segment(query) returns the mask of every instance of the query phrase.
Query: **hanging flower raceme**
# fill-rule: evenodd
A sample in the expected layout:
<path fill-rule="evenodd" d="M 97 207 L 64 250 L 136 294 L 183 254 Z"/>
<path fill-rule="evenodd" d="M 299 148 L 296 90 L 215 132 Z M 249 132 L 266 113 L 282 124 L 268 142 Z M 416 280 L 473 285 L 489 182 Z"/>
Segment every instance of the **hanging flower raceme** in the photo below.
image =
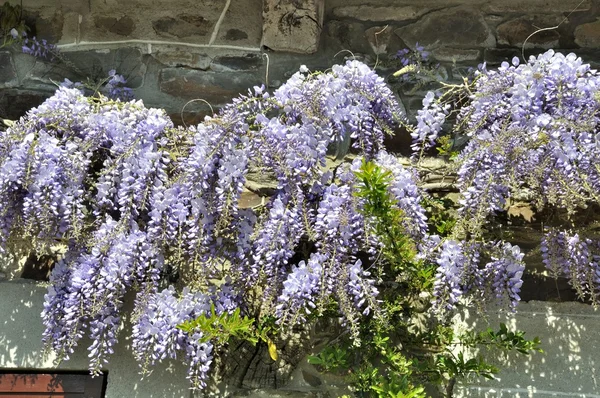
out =
<path fill-rule="evenodd" d="M 568 218 L 577 211 L 599 201 L 600 176 L 597 137 L 600 131 L 600 75 L 574 54 L 565 55 L 549 51 L 522 63 L 515 57 L 510 64 L 505 61 L 497 71 L 481 70 L 470 88 L 471 98 L 461 109 L 453 133 L 468 137 L 469 141 L 458 157 L 458 183 L 462 196 L 459 212 L 461 233 L 474 241 L 485 242 L 484 226 L 494 214 L 505 211 L 513 195 L 527 193 L 538 210 L 549 207 L 565 210 Z M 595 260 L 595 239 L 549 230 L 542 242 L 544 261 L 555 275 L 567 275 L 581 296 L 595 297 L 599 288 Z M 509 301 L 514 306 L 519 299 L 522 271 L 522 254 L 517 247 L 501 242 L 488 242 L 480 248 L 491 261 L 476 269 L 490 294 Z M 460 242 L 444 242 L 438 256 L 437 295 L 439 302 L 453 306 L 459 296 L 465 294 L 462 283 L 468 261 L 464 261 Z M 426 142 L 429 124 L 434 125 L 435 118 L 428 113 L 442 106 L 432 93 L 426 99 L 419 121 L 419 141 Z"/>
<path fill-rule="evenodd" d="M 438 238 L 427 234 L 426 217 L 414 175 L 390 155 L 382 152 L 383 135 L 393 130 L 403 118 L 399 105 L 384 81 L 365 65 L 353 60 L 326 73 L 299 72 L 271 95 L 261 86 L 238 98 L 198 126 L 176 130 L 163 111 L 145 108 L 140 101 L 123 102 L 102 97 L 87 98 L 77 89 L 62 87 L 55 95 L 0 136 L 0 199 L 6 205 L 0 209 L 0 246 L 4 251 L 17 236 L 31 236 L 38 249 L 61 243 L 67 250 L 53 271 L 44 309 L 45 343 L 66 359 L 83 336 L 90 336 L 90 369 L 97 372 L 113 351 L 122 319 L 123 299 L 129 291 L 134 291 L 133 346 L 144 370 L 159 361 L 182 354 L 194 387 L 203 388 L 216 346 L 199 331 L 188 333 L 176 326 L 207 314 L 214 307 L 217 314 L 232 314 L 236 309 L 261 321 L 274 317 L 282 329 L 302 325 L 311 315 L 333 309 L 330 302 L 337 301 L 337 311 L 353 337 L 358 338 L 361 318 L 378 312 L 378 287 L 371 277 L 368 261 L 374 261 L 381 244 L 371 234 L 370 221 L 363 213 L 364 202 L 357 194 L 356 166 L 340 166 L 335 172 L 326 168 L 328 152 L 342 158 L 350 141 L 361 159 L 373 160 L 390 173 L 389 193 L 395 210 L 402 210 L 402 229 L 423 250 L 437 251 Z M 499 244 L 488 266 L 477 267 L 476 249 L 461 242 L 445 243 L 439 256 L 438 298 L 452 304 L 488 274 L 495 294 L 506 291 L 511 302 L 518 298 L 521 259 L 516 248 Z M 273 177 L 274 183 L 263 205 L 240 209 L 240 200 L 250 169 Z"/>
<path fill-rule="evenodd" d="M 215 116 L 185 131 L 175 129 L 163 111 L 145 108 L 141 102 L 113 100 L 98 95 L 88 99 L 75 83 L 59 88 L 56 94 L 0 135 L 0 197 L 4 205 L 0 211 L 0 248 L 6 251 L 12 241 L 25 237 L 32 239 L 36 249 L 42 250 L 60 243 L 67 250 L 52 272 L 43 317 L 45 325 L 44 342 L 65 359 L 84 335 L 91 337 L 90 369 L 97 372 L 113 350 L 122 318 L 121 309 L 125 294 L 135 289 L 134 342 L 139 359 L 145 367 L 183 350 L 195 386 L 201 387 L 212 358 L 212 345 L 175 327 L 180 323 L 206 313 L 210 305 L 215 305 L 219 313 L 241 308 L 267 316 L 275 315 L 287 323 L 292 312 L 308 310 L 331 296 L 340 300 L 340 311 L 352 327 L 354 320 L 374 309 L 376 289 L 356 255 L 365 248 L 359 202 L 353 195 L 351 175 L 338 185 L 326 167 L 327 152 L 337 145 L 337 157 L 343 156 L 351 139 L 359 152 L 371 158 L 381 149 L 384 133 L 390 132 L 403 117 L 397 102 L 381 78 L 363 64 L 352 61 L 327 73 L 310 74 L 304 69 L 270 96 L 261 86 L 236 99 Z M 271 200 L 259 209 L 240 209 L 238 203 L 250 167 L 275 177 L 277 184 Z M 113 72 L 107 87 L 110 96 L 123 98 L 123 79 Z M 172 288 L 161 288 L 170 279 L 199 291 L 178 293 Z M 303 262 L 290 264 L 301 243 L 312 251 Z M 257 303 L 250 299 L 258 287 L 265 301 Z"/>
<path fill-rule="evenodd" d="M 505 62 L 497 71 L 482 72 L 475 83 L 475 94 L 469 104 L 461 109 L 457 125 L 462 127 L 459 132 L 472 138 L 460 155 L 461 168 L 459 172 L 461 188 L 465 195 L 462 212 L 480 220 L 489 214 L 502 209 L 511 192 L 526 187 L 539 193 L 538 206 L 551 205 L 566 209 L 570 212 L 589 201 L 597 201 L 600 176 L 597 167 L 597 139 L 600 105 L 597 94 L 600 84 L 600 76 L 579 58 L 573 54 L 565 55 L 549 51 L 537 57 L 531 57 L 527 63 L 521 65 L 516 57 L 511 65 Z"/>
<path fill-rule="evenodd" d="M 581 299 L 590 300 L 597 306 L 600 301 L 600 243 L 597 239 L 584 237 L 577 233 L 552 228 L 546 231 L 541 243 L 542 258 L 545 265 L 555 276 L 566 276 Z"/>

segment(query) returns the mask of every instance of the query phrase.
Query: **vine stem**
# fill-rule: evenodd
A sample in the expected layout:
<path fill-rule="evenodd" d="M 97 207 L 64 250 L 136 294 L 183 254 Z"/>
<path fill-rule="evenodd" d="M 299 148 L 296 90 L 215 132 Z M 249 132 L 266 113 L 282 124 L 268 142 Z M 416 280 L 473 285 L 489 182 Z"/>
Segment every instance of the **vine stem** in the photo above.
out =
<path fill-rule="evenodd" d="M 448 381 L 448 383 L 445 388 L 446 398 L 453 398 L 454 396 L 454 388 L 456 383 L 456 379 L 457 378 L 453 377 Z"/>
<path fill-rule="evenodd" d="M 524 62 L 528 62 L 527 61 L 525 57 L 525 47 L 530 38 L 539 33 L 544 31 L 548 31 L 552 30 L 557 29 L 565 22 L 566 22 L 571 15 L 581 6 L 585 0 L 581 0 L 577 6 L 557 25 L 552 27 L 542 28 L 535 31 L 528 36 L 523 43 L 521 51 L 522 58 Z"/>

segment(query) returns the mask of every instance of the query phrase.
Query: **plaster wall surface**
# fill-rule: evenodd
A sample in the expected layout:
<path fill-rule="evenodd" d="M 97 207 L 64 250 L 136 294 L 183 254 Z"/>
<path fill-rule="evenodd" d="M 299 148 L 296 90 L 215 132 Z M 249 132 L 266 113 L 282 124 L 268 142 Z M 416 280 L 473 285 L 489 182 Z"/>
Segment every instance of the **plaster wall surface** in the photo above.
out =
<path fill-rule="evenodd" d="M 574 302 L 558 303 L 533 301 L 528 303 L 520 303 L 515 313 L 497 312 L 481 314 L 474 311 L 466 312 L 456 318 L 458 329 L 469 327 L 484 329 L 489 326 L 496 330 L 501 321 L 510 328 L 525 331 L 528 338 L 538 336 L 541 340 L 544 353 L 536 353 L 530 356 L 524 356 L 517 353 L 505 356 L 489 353 L 483 353 L 491 363 L 499 367 L 501 371 L 497 376 L 497 380 L 487 381 L 482 378 L 469 384 L 463 384 L 456 389 L 457 397 L 490 398 L 529 397 L 533 398 L 570 397 L 600 398 L 600 334 L 597 329 L 600 322 L 600 313 L 588 305 Z"/>
<path fill-rule="evenodd" d="M 38 283 L 22 280 L 0 283 L 0 370 L 14 369 L 54 369 L 54 356 L 44 357 L 41 340 L 44 329 L 40 315 L 43 305 L 46 288 Z M 135 360 L 126 340 L 127 333 L 122 329 L 119 343 L 115 347 L 115 353 L 106 367 L 108 371 L 108 380 L 106 398 L 186 398 L 191 397 L 186 378 L 186 368 L 174 361 L 155 366 L 151 375 L 141 379 L 140 368 Z M 83 340 L 74 355 L 68 361 L 64 361 L 55 369 L 81 371 L 87 369 L 88 358 L 86 349 L 90 342 Z"/>
<path fill-rule="evenodd" d="M 491 398 L 530 397 L 534 398 L 569 397 L 600 398 L 600 334 L 597 330 L 600 319 L 600 314 L 588 305 L 572 302 L 557 303 L 532 301 L 528 303 L 521 303 L 515 313 L 495 312 L 480 314 L 473 311 L 463 313 L 455 318 L 458 330 L 468 327 L 483 329 L 489 326 L 496 329 L 500 322 L 506 323 L 508 327 L 525 331 L 529 338 L 540 336 L 544 353 L 525 357 L 517 354 L 500 357 L 484 353 L 492 363 L 502 369 L 494 381 L 475 380 L 456 386 L 456 398 Z M 55 369 L 53 356 L 44 357 L 41 341 L 43 327 L 40 315 L 46 290 L 43 284 L 21 280 L 0 283 L 0 312 L 3 316 L 0 321 L 0 369 Z M 139 373 L 139 367 L 130 350 L 127 340 L 127 326 L 124 327 L 114 353 L 105 369 L 109 371 L 106 398 L 186 398 L 191 397 L 185 375 L 187 370 L 180 363 L 172 361 L 155 366 L 152 374 L 142 379 Z M 87 369 L 87 341 L 83 340 L 70 360 L 62 362 L 56 369 L 81 371 Z M 318 397 L 318 387 L 308 391 L 278 391 L 286 397 Z M 252 396 L 271 396 L 276 392 L 272 391 L 255 391 Z M 330 391 L 322 395 L 333 397 Z"/>

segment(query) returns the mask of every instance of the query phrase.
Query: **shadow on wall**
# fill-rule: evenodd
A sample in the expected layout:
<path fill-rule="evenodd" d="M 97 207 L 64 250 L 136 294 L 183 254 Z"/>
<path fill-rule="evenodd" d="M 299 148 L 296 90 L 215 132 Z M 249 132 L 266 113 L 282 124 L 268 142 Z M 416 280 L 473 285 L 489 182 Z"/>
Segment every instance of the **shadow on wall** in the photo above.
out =
<path fill-rule="evenodd" d="M 475 380 L 458 388 L 457 397 L 540 397 L 558 396 L 581 397 L 600 397 L 600 372 L 598 352 L 600 352 L 600 335 L 597 331 L 600 320 L 600 312 L 594 310 L 590 305 L 574 302 L 557 303 L 532 301 L 528 303 L 521 303 L 515 313 L 492 312 L 484 316 L 479 313 L 466 311 L 455 319 L 459 328 L 474 327 L 479 330 L 489 327 L 496 330 L 500 323 L 506 323 L 510 330 L 521 330 L 527 333 L 525 337 L 530 339 L 537 336 L 541 339 L 544 352 L 526 356 L 515 353 L 508 355 L 498 355 L 498 351 L 481 352 L 488 361 L 500 368 L 500 373 L 496 375 L 497 379 L 489 381 Z"/>
<path fill-rule="evenodd" d="M 44 286 L 31 282 L 13 281 L 0 283 L 0 313 L 4 315 L 0 321 L 0 370 L 19 369 L 54 369 L 53 356 L 44 358 L 41 341 L 43 326 L 40 314 L 43 308 L 43 297 L 46 291 Z M 115 352 L 106 367 L 109 373 L 106 394 L 106 398 L 179 398 L 191 396 L 186 377 L 186 368 L 179 363 L 172 361 L 154 367 L 153 373 L 141 380 L 140 369 L 131 352 L 126 341 L 128 327 L 124 327 L 120 335 L 120 341 L 115 347 Z M 62 362 L 56 369 L 78 371 L 87 370 L 87 349 L 91 341 L 82 340 L 79 348 L 70 360 Z"/>

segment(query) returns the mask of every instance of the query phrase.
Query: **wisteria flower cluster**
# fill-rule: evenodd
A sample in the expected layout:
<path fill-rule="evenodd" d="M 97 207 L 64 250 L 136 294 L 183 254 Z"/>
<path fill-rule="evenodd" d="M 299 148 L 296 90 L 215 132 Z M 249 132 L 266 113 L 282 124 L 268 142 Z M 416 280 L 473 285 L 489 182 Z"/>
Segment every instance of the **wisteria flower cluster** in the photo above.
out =
<path fill-rule="evenodd" d="M 505 242 L 489 242 L 485 245 L 474 242 L 461 242 L 447 239 L 443 244 L 437 261 L 438 266 L 434 291 L 439 306 L 444 306 L 448 310 L 453 309 L 463 295 L 470 294 L 480 303 L 490 299 L 508 300 L 509 307 L 515 308 L 520 300 L 519 294 L 522 284 L 522 277 L 525 267 L 523 261 L 523 254 L 518 247 Z M 491 260 L 484 264 L 479 263 L 483 252 Z"/>
<path fill-rule="evenodd" d="M 442 238 L 428 231 L 424 197 L 417 184 L 417 175 L 383 150 L 383 137 L 405 121 L 397 100 L 381 78 L 361 62 L 350 61 L 327 72 L 312 73 L 304 66 L 274 93 L 257 86 L 199 124 L 185 129 L 175 128 L 163 110 L 145 108 L 141 101 L 128 101 L 131 91 L 124 89 L 124 78 L 112 71 L 107 86 L 108 96 L 85 96 L 80 85 L 68 84 L 0 135 L 0 251 L 8 251 L 23 238 L 39 253 L 61 244 L 65 251 L 53 270 L 42 316 L 46 328 L 43 342 L 65 360 L 84 336 L 90 337 L 90 371 L 98 373 L 114 349 L 123 319 L 122 308 L 127 292 L 135 293 L 132 343 L 144 371 L 160 360 L 180 356 L 189 366 L 188 376 L 195 388 L 203 388 L 218 345 L 206 340 L 201 330 L 190 333 L 177 326 L 213 312 L 221 316 L 239 311 L 262 322 L 272 320 L 282 332 L 305 326 L 317 316 L 335 311 L 358 345 L 362 319 L 380 315 L 381 273 L 375 271 L 384 241 L 374 234 L 378 220 L 364 211 L 366 199 L 358 193 L 365 186 L 357 176 L 361 165 L 371 162 L 383 170 L 385 197 L 403 235 L 416 250 L 417 267 L 428 261 L 436 266 L 434 289 L 436 308 L 453 309 L 464 295 L 472 294 L 502 299 L 514 306 L 519 300 L 523 264 L 520 249 L 505 242 L 459 237 Z M 527 165 L 505 159 L 503 153 L 484 143 L 486 137 L 505 127 L 498 116 L 498 122 L 479 121 L 471 126 L 485 126 L 487 133 L 473 132 L 473 142 L 465 151 L 460 183 L 465 187 L 462 214 L 480 224 L 490 212 L 501 209 L 512 186 L 503 173 L 526 170 Z M 432 94 L 426 98 L 415 138 L 429 144 L 440 129 L 447 111 Z M 245 209 L 239 202 L 251 170 L 272 176 L 275 186 L 263 205 Z M 574 128 L 561 117 L 549 122 L 540 114 L 536 136 L 557 160 L 572 155 L 563 136 L 552 147 L 551 123 L 567 123 L 572 137 L 571 151 L 580 145 Z M 548 158 L 534 139 L 523 141 L 514 133 L 513 150 L 539 153 L 526 164 Z M 343 158 L 350 149 L 356 153 L 355 161 L 329 170 L 326 157 Z M 478 116 L 476 102 L 485 98 L 483 91 L 462 114 L 464 121 Z M 543 188 L 554 193 L 564 174 L 549 174 Z M 594 255 L 580 243 L 573 243 L 581 258 Z M 468 167 L 474 157 L 478 166 L 484 165 L 484 172 L 475 172 Z M 547 203 L 561 203 L 569 198 L 555 194 Z M 562 103 L 580 98 L 563 92 Z M 573 124 L 588 114 L 584 104 Z M 591 70 L 577 67 L 582 76 L 593 76 Z M 544 61 L 550 66 L 558 56 L 547 56 Z M 521 70 L 507 65 L 501 72 Z M 467 229 L 471 236 L 479 237 L 474 229 Z M 504 112 L 517 112 L 506 104 Z"/>
<path fill-rule="evenodd" d="M 35 37 L 27 37 L 27 33 L 23 31 L 23 36 L 22 49 L 23 53 L 32 55 L 33 56 L 51 61 L 56 58 L 56 56 L 58 49 L 56 45 L 49 42 L 45 39 L 39 40 Z"/>
<path fill-rule="evenodd" d="M 462 195 L 460 214 L 463 221 L 462 232 L 476 240 L 483 239 L 484 225 L 496 214 L 505 210 L 515 194 L 527 193 L 536 209 L 552 208 L 565 213 L 566 217 L 574 220 L 578 211 L 599 203 L 600 174 L 598 153 L 598 135 L 600 131 L 600 75 L 574 54 L 562 55 L 551 50 L 522 63 L 515 57 L 510 64 L 505 61 L 498 70 L 481 70 L 469 89 L 470 99 L 460 110 L 455 127 L 455 134 L 469 137 L 469 141 L 458 157 L 459 171 L 459 185 Z M 551 227 L 545 233 L 542 245 L 546 265 L 556 275 L 568 276 L 579 295 L 597 301 L 598 283 L 595 260 L 598 238 L 582 231 L 581 235 Z M 435 135 L 435 131 L 423 121 L 442 121 L 444 115 L 438 111 L 442 105 L 427 101 L 420 119 L 414 138 L 420 147 Z M 447 283 L 444 291 L 451 292 L 464 271 L 452 269 L 451 261 L 443 265 L 447 271 L 440 275 Z M 504 282 L 516 288 L 520 283 L 509 276 Z M 508 273 L 518 275 L 514 265 Z M 520 255 L 514 252 L 510 257 L 516 260 Z M 502 267 L 508 266 L 499 262 L 495 266 Z M 434 132 L 431 137 L 424 133 Z"/>
<path fill-rule="evenodd" d="M 198 334 L 187 334 L 176 326 L 204 314 L 213 306 L 221 314 L 240 310 L 263 319 L 274 317 L 283 330 L 303 325 L 312 312 L 321 313 L 331 309 L 330 302 L 337 302 L 340 316 L 356 336 L 359 319 L 376 310 L 377 288 L 358 253 L 376 253 L 377 241 L 366 236 L 360 200 L 355 196 L 355 178 L 351 168 L 342 166 L 336 175 L 325 167 L 328 153 L 343 157 L 347 141 L 363 157 L 388 163 L 400 180 L 392 189 L 400 207 L 408 212 L 407 226 L 415 237 L 424 235 L 424 218 L 413 176 L 381 155 L 384 134 L 390 133 L 403 118 L 399 105 L 382 78 L 360 62 L 351 61 L 326 73 L 310 73 L 304 68 L 271 95 L 260 86 L 233 101 L 218 114 L 189 129 L 175 129 L 163 111 L 144 107 L 140 101 L 125 102 L 100 96 L 86 97 L 78 86 L 63 87 L 0 136 L 0 248 L 9 251 L 18 240 L 27 239 L 39 253 L 60 244 L 66 249 L 53 271 L 43 311 L 45 344 L 66 360 L 84 335 L 93 339 L 89 348 L 90 370 L 98 373 L 112 352 L 119 334 L 124 296 L 134 290 L 133 343 L 143 368 L 181 352 L 194 386 L 202 388 L 213 356 L 213 346 Z M 278 186 L 266 205 L 255 208 L 241 208 L 238 203 L 251 167 L 274 176 Z M 124 83 L 114 73 L 111 83 L 116 89 Z M 303 261 L 296 255 L 305 252 Z"/>

